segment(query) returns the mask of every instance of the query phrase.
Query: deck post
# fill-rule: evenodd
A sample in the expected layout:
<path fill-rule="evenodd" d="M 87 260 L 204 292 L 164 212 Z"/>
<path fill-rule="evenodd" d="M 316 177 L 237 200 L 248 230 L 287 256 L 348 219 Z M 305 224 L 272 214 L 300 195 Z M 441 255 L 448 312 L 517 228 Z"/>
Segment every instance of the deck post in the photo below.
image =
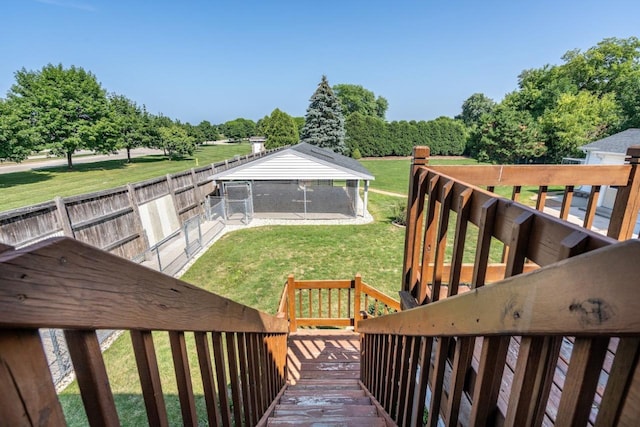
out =
<path fill-rule="evenodd" d="M 295 309 L 295 285 L 294 274 L 289 274 L 287 281 L 287 291 L 288 307 L 289 329 L 290 332 L 296 332 L 297 328 Z"/>
<path fill-rule="evenodd" d="M 409 185 L 409 193 L 407 205 L 407 223 L 405 237 L 405 243 L 402 284 L 402 290 L 410 292 L 412 287 L 411 278 L 414 275 L 412 271 L 415 265 L 414 258 L 420 255 L 414 253 L 414 243 L 419 225 L 416 220 L 420 214 L 420 205 L 419 200 L 420 192 L 418 186 L 418 172 L 421 166 L 427 165 L 430 152 L 429 146 L 416 146 L 413 150 L 412 164 L 410 168 Z"/>
<path fill-rule="evenodd" d="M 362 318 L 360 311 L 361 309 L 361 303 L 362 281 L 361 274 L 357 273 L 355 277 L 354 284 L 354 290 L 355 294 L 354 299 L 354 331 L 358 331 L 358 323 Z"/>
<path fill-rule="evenodd" d="M 628 160 L 631 167 L 628 183 L 626 186 L 618 188 L 610 221 L 608 232 L 608 236 L 621 240 L 626 240 L 632 237 L 640 208 L 640 172 L 638 168 L 640 164 L 640 146 L 636 145 L 628 148 L 627 153 Z"/>

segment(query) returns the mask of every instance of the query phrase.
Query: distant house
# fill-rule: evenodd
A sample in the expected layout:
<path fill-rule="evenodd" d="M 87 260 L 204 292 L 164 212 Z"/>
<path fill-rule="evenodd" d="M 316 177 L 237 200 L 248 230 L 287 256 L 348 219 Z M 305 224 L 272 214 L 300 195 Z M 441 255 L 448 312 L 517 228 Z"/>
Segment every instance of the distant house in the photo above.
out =
<path fill-rule="evenodd" d="M 251 143 L 252 147 L 252 153 L 255 154 L 265 150 L 265 147 L 266 137 L 262 136 L 253 136 L 249 138 L 249 142 Z"/>
<path fill-rule="evenodd" d="M 302 219 L 338 219 L 366 215 L 369 181 L 376 179 L 365 167 L 356 160 L 319 147 L 304 143 L 299 144 L 269 153 L 252 161 L 237 166 L 214 172 L 211 178 L 218 184 L 223 196 L 231 203 L 240 198 L 249 200 L 255 217 Z M 361 181 L 364 185 L 363 200 L 360 199 L 359 190 Z M 235 192 L 241 196 L 233 195 L 234 189 L 240 188 Z"/>
<path fill-rule="evenodd" d="M 635 145 L 640 145 L 640 129 L 636 128 L 631 128 L 626 130 L 580 147 L 586 153 L 585 164 L 592 165 L 616 165 L 624 163 L 626 154 L 628 148 Z M 612 209 L 616 194 L 616 189 L 603 186 L 601 192 L 597 206 Z"/>

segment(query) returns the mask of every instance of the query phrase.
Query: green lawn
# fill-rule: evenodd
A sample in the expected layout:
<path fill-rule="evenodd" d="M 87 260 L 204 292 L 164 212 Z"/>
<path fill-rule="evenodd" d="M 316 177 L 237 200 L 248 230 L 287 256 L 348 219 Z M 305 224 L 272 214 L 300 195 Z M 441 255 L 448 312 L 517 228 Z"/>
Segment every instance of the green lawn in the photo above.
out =
<path fill-rule="evenodd" d="M 0 211 L 26 206 L 50 200 L 57 196 L 64 197 L 107 189 L 201 166 L 231 158 L 238 154 L 244 155 L 250 153 L 251 149 L 249 144 L 205 146 L 198 149 L 193 157 L 180 160 L 169 160 L 163 155 L 152 155 L 132 159 L 132 163 L 128 163 L 124 160 L 112 160 L 74 165 L 73 171 L 63 167 L 4 174 L 0 174 Z"/>
<path fill-rule="evenodd" d="M 371 188 L 403 194 L 407 194 L 408 189 L 409 169 L 412 161 L 408 158 L 403 158 L 399 159 L 365 159 L 359 161 L 375 176 L 375 180 L 371 182 Z M 433 157 L 429 159 L 429 163 L 435 165 L 478 165 L 477 160 L 462 157 L 457 159 Z"/>
<path fill-rule="evenodd" d="M 272 226 L 241 230 L 226 235 L 208 250 L 187 272 L 182 279 L 208 290 L 268 313 L 275 314 L 286 277 L 292 273 L 301 279 L 348 279 L 360 272 L 365 282 L 397 299 L 400 287 L 404 246 L 404 230 L 391 224 L 394 209 L 398 203 L 406 203 L 405 199 L 373 193 L 369 197 L 369 210 L 376 220 L 371 224 L 356 226 Z M 123 425 L 146 424 L 145 412 L 129 336 L 125 333 L 104 355 L 116 403 Z M 180 425 L 180 411 L 167 334 L 156 333 L 156 349 L 171 425 Z M 383 183 L 381 187 L 389 191 L 406 193 L 409 160 L 366 160 L 362 162 L 377 176 L 376 184 Z M 70 425 L 87 425 L 76 382 L 59 395 Z M 192 377 L 199 415 L 203 423 L 205 419 L 202 392 L 191 334 L 187 334 L 189 342 L 189 354 L 192 359 Z M 466 261 L 473 261 L 476 233 L 470 226 Z M 502 251 L 500 246 L 495 248 L 494 257 L 499 257 Z"/>

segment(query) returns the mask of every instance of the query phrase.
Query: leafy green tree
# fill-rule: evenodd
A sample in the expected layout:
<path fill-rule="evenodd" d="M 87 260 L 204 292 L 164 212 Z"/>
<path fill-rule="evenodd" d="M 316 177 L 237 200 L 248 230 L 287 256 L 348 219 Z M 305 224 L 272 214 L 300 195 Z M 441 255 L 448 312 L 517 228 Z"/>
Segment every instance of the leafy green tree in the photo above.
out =
<path fill-rule="evenodd" d="M 195 139 L 189 135 L 185 128 L 177 124 L 174 124 L 170 126 L 161 126 L 158 130 L 162 146 L 170 158 L 177 158 L 191 155 L 195 152 L 196 146 Z"/>
<path fill-rule="evenodd" d="M 391 150 L 390 155 L 399 156 L 407 156 L 411 155 L 413 147 L 418 144 L 419 141 L 417 129 L 415 122 L 399 121 L 394 121 L 387 124 L 387 133 Z"/>
<path fill-rule="evenodd" d="M 354 112 L 347 117 L 345 121 L 346 139 L 346 144 L 350 153 L 355 158 L 354 153 L 357 151 L 361 156 L 368 157 L 377 157 L 391 154 L 391 149 L 389 144 L 386 123 L 381 119 L 375 116 L 366 116 L 358 112 Z"/>
<path fill-rule="evenodd" d="M 293 119 L 296 125 L 298 131 L 298 135 L 300 135 L 302 134 L 302 130 L 304 127 L 305 122 L 305 118 L 303 117 L 293 117 Z"/>
<path fill-rule="evenodd" d="M 546 152 L 546 146 L 540 139 L 539 127 L 529 112 L 516 109 L 508 100 L 496 107 L 493 113 L 483 116 L 472 137 L 472 154 L 481 161 L 488 161 L 500 164 L 527 163 L 543 156 Z"/>
<path fill-rule="evenodd" d="M 270 149 L 288 145 L 292 145 L 298 143 L 298 131 L 294 119 L 286 113 L 277 108 L 273 110 L 270 116 L 266 117 L 261 121 L 262 133 L 267 139 L 265 144 L 265 148 Z"/>
<path fill-rule="evenodd" d="M 231 121 L 226 122 L 220 126 L 220 128 L 225 137 L 229 139 L 237 140 L 249 138 L 249 137 L 254 135 L 256 131 L 256 123 L 249 119 L 239 118 Z"/>
<path fill-rule="evenodd" d="M 4 160 L 20 162 L 26 159 L 31 152 L 36 149 L 39 139 L 29 121 L 25 118 L 29 114 L 21 114 L 17 109 L 17 105 L 11 101 L 0 99 L 0 160 Z"/>
<path fill-rule="evenodd" d="M 548 157 L 552 162 L 559 162 L 564 156 L 583 156 L 578 147 L 607 135 L 610 128 L 616 126 L 619 116 L 618 105 L 615 101 L 613 93 L 609 93 L 599 97 L 591 92 L 584 90 L 575 95 L 568 93 L 561 95 L 552 109 L 548 109 L 539 120 L 547 137 Z"/>
<path fill-rule="evenodd" d="M 318 87 L 310 99 L 310 103 L 305 118 L 305 124 L 302 131 L 301 137 L 301 141 L 329 149 L 341 154 L 346 154 L 347 148 L 344 141 L 345 137 L 344 122 L 340 102 L 329 85 L 326 76 L 323 75 Z"/>
<path fill-rule="evenodd" d="M 415 145 L 429 145 L 433 155 L 461 155 L 465 151 L 467 139 L 467 129 L 461 121 L 452 119 L 449 117 L 442 116 L 434 120 L 417 124 L 418 140 Z"/>
<path fill-rule="evenodd" d="M 28 71 L 24 68 L 15 73 L 16 82 L 9 91 L 8 98 L 18 106 L 17 111 L 25 115 L 20 118 L 32 124 L 40 140 L 48 146 L 55 155 L 64 155 L 67 159 L 68 167 L 72 169 L 72 154 L 79 149 L 89 149 L 104 153 L 112 152 L 116 148 L 100 138 L 97 123 L 108 114 L 107 95 L 94 75 L 80 67 L 65 68 L 61 65 L 54 66 L 50 64 L 37 71 Z"/>
<path fill-rule="evenodd" d="M 131 157 L 130 153 L 132 149 L 145 145 L 147 141 L 147 134 L 143 120 L 143 116 L 142 109 L 133 101 L 122 95 L 114 94 L 108 95 L 109 105 L 109 114 L 99 121 L 100 132 L 103 140 L 115 140 L 108 142 L 108 146 L 114 146 L 119 149 L 126 149 L 127 153 L 127 161 L 131 163 Z"/>
<path fill-rule="evenodd" d="M 196 126 L 202 139 L 201 141 L 213 141 L 217 140 L 219 135 L 218 128 L 209 122 L 210 121 L 203 120 Z"/>
<path fill-rule="evenodd" d="M 359 85 L 347 84 L 338 84 L 333 87 L 333 91 L 340 101 L 343 113 L 347 117 L 351 114 L 357 112 L 365 116 L 375 116 L 384 119 L 388 106 L 388 102 L 385 98 L 381 97 L 376 98 L 374 93 Z"/>
<path fill-rule="evenodd" d="M 462 106 L 462 113 L 454 118 L 461 120 L 466 125 L 470 127 L 477 125 L 484 114 L 489 114 L 496 108 L 496 102 L 482 93 L 475 93 L 465 100 Z"/>

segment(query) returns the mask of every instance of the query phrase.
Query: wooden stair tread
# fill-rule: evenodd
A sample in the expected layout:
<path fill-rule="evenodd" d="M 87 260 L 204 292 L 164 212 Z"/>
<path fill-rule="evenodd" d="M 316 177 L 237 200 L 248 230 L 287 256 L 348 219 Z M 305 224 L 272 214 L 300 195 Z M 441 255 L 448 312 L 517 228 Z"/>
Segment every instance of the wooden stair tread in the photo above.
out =
<path fill-rule="evenodd" d="M 287 418 L 270 418 L 268 421 L 267 426 L 292 426 L 307 427 L 334 426 L 357 427 L 382 427 L 386 426 L 384 419 L 379 417 L 325 417 L 313 420 L 304 420 L 297 417 Z"/>
<path fill-rule="evenodd" d="M 327 416 L 343 416 L 366 417 L 377 417 L 378 415 L 376 408 L 371 405 L 353 405 L 331 406 L 306 406 L 281 404 L 275 406 L 274 415 L 276 417 L 297 415 L 303 418 L 307 417 L 316 418 Z"/>
<path fill-rule="evenodd" d="M 366 393 L 362 390 L 350 390 L 340 389 L 336 390 L 330 389 L 315 390 L 309 389 L 300 389 L 290 388 L 292 389 L 287 389 L 283 396 L 284 397 L 297 397 L 313 395 L 320 395 L 323 397 L 343 397 L 347 398 L 364 397 Z"/>
<path fill-rule="evenodd" d="M 316 406 L 323 405 L 370 405 L 371 401 L 369 397 L 347 397 L 331 396 L 325 397 L 321 395 L 307 395 L 303 396 L 283 396 L 280 400 L 280 404 L 294 404 L 303 406 L 310 405 Z"/>

